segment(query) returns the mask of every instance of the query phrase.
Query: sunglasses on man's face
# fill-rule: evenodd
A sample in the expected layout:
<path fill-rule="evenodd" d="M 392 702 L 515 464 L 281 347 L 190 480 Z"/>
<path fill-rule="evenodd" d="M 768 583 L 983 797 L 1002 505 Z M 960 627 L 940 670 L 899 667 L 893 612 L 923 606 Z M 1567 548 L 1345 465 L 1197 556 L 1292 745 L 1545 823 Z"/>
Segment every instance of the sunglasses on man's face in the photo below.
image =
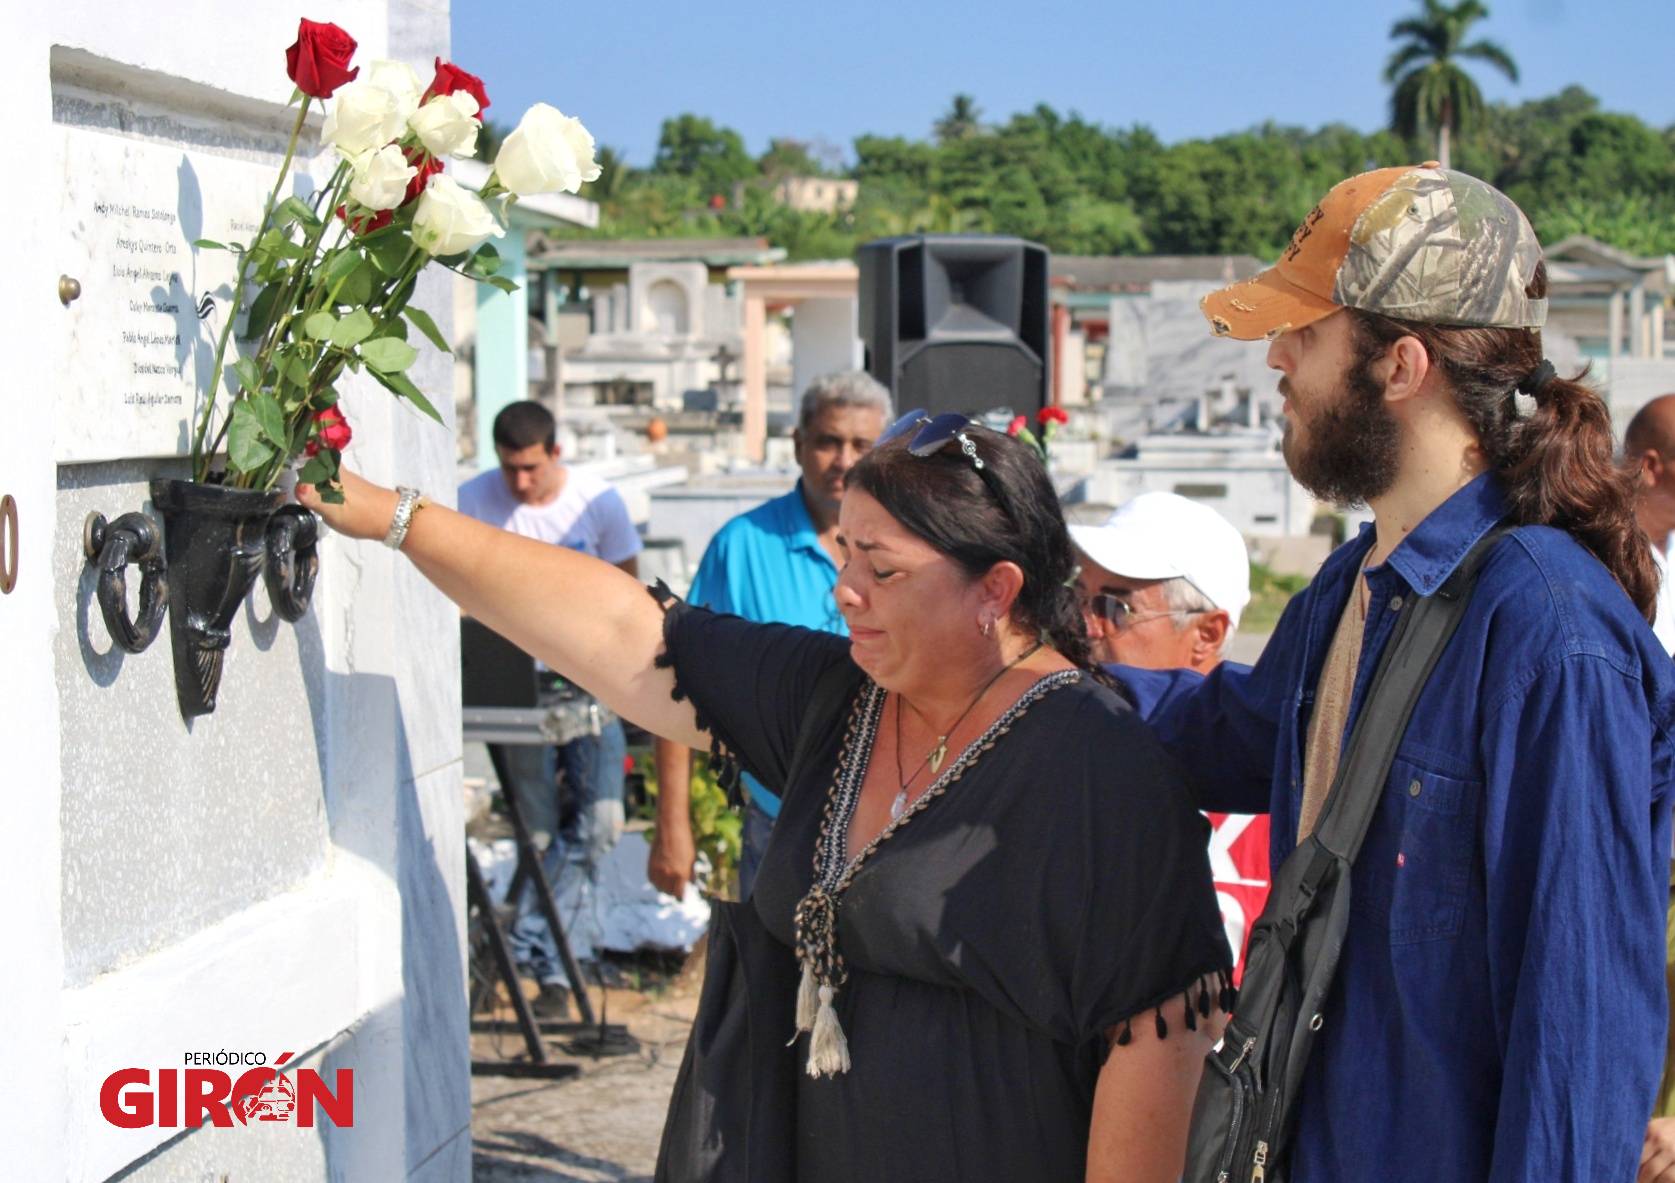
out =
<path fill-rule="evenodd" d="M 1098 593 L 1090 597 L 1082 597 L 1082 608 L 1086 614 L 1105 621 L 1118 631 L 1123 631 L 1140 623 L 1159 618 L 1187 616 L 1201 614 L 1202 610 L 1177 610 L 1143 613 L 1138 613 L 1129 601 L 1110 593 Z"/>

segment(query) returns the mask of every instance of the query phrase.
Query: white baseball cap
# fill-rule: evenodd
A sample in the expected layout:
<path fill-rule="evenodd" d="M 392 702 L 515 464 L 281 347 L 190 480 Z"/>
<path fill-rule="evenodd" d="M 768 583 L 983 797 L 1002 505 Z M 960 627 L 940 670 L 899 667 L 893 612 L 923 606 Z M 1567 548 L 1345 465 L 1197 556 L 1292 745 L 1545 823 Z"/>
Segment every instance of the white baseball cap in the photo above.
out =
<path fill-rule="evenodd" d="M 1171 492 L 1150 492 L 1136 496 L 1117 509 L 1103 525 L 1070 525 L 1072 542 L 1093 562 L 1117 575 L 1136 580 L 1186 579 L 1214 606 L 1228 613 L 1233 627 L 1237 627 L 1242 610 L 1249 603 L 1249 559 L 1245 542 L 1236 528 L 1214 509 Z"/>

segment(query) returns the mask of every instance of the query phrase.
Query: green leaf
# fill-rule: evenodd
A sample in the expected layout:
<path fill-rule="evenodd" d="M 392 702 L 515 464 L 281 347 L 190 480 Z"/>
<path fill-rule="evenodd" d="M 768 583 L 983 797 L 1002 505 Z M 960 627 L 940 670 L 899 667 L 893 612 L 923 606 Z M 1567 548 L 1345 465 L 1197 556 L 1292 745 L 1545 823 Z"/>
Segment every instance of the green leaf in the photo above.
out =
<path fill-rule="evenodd" d="M 247 358 L 240 358 L 233 363 L 233 368 L 243 389 L 254 395 L 260 393 L 263 385 L 261 381 L 260 374 L 253 359 Z"/>
<path fill-rule="evenodd" d="M 216 241 L 205 238 L 201 238 L 194 241 L 192 245 L 196 248 L 205 249 L 225 250 L 229 248 L 226 245 Z"/>
<path fill-rule="evenodd" d="M 338 322 L 337 318 L 329 311 L 319 311 L 309 316 L 305 321 L 303 326 L 305 334 L 316 340 L 330 340 L 337 328 Z"/>
<path fill-rule="evenodd" d="M 324 271 L 324 283 L 329 291 L 361 265 L 363 261 L 360 255 L 352 249 L 343 248 L 334 253 L 326 264 Z"/>
<path fill-rule="evenodd" d="M 263 393 L 241 400 L 249 415 L 255 419 L 263 436 L 277 447 L 285 448 L 289 441 L 283 412 L 277 399 L 271 394 Z"/>
<path fill-rule="evenodd" d="M 356 308 L 340 319 L 330 334 L 330 339 L 333 344 L 346 349 L 351 348 L 370 336 L 375 326 L 373 319 L 364 308 Z"/>
<path fill-rule="evenodd" d="M 417 357 L 417 351 L 404 341 L 390 337 L 381 337 L 365 341 L 361 344 L 359 352 L 368 367 L 377 372 L 385 374 L 398 373 L 407 369 Z"/>
<path fill-rule="evenodd" d="M 228 435 L 228 455 L 230 466 L 241 472 L 252 472 L 269 462 L 277 451 L 263 438 L 262 425 L 248 402 L 240 400 L 233 407 Z"/>
<path fill-rule="evenodd" d="M 330 466 L 323 452 L 306 461 L 297 473 L 297 482 L 308 484 L 317 484 L 330 479 L 333 474 Z"/>
<path fill-rule="evenodd" d="M 364 305 L 370 302 L 375 281 L 375 270 L 372 265 L 357 257 L 359 265 L 350 272 L 336 296 L 337 303 L 355 306 Z"/>
<path fill-rule="evenodd" d="M 479 280 L 509 294 L 519 291 L 519 285 L 503 276 L 492 275 Z"/>
<path fill-rule="evenodd" d="M 408 258 L 410 247 L 409 238 L 399 232 L 383 231 L 361 240 L 360 245 L 377 268 L 386 275 L 396 275 Z"/>
<path fill-rule="evenodd" d="M 335 405 L 339 399 L 339 395 L 334 386 L 328 386 L 320 390 L 314 391 L 309 402 L 316 409 L 324 409 Z"/>
<path fill-rule="evenodd" d="M 496 274 L 501 269 L 501 258 L 495 247 L 489 243 L 484 243 L 471 258 L 465 270 L 472 277 L 483 278 Z"/>
<path fill-rule="evenodd" d="M 444 352 L 453 352 L 443 337 L 433 319 L 421 309 L 409 307 L 403 310 L 403 314 L 431 343 Z"/>
<path fill-rule="evenodd" d="M 297 387 L 307 389 L 311 376 L 311 363 L 300 351 L 293 349 L 285 352 L 279 366 L 281 376 L 288 382 Z"/>
<path fill-rule="evenodd" d="M 293 195 L 281 202 L 274 212 L 274 226 L 283 228 L 294 221 L 299 222 L 311 229 L 319 228 L 319 220 L 310 206 L 299 198 Z"/>
<path fill-rule="evenodd" d="M 405 374 L 397 373 L 387 374 L 374 370 L 373 375 L 379 382 L 396 394 L 412 403 L 422 412 L 437 422 L 442 423 L 441 417 L 435 408 Z"/>
<path fill-rule="evenodd" d="M 257 339 L 263 336 L 272 325 L 275 319 L 277 301 L 284 286 L 275 282 L 262 288 L 250 305 L 244 335 L 246 339 Z"/>

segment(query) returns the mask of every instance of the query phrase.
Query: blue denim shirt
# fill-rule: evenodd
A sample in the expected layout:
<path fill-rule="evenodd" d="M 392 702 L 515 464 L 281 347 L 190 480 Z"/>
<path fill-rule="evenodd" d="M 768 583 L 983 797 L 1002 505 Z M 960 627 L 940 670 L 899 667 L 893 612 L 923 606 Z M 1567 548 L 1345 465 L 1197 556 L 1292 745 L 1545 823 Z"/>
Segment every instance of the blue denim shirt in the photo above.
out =
<path fill-rule="evenodd" d="M 1674 667 L 1608 570 L 1561 530 L 1523 526 L 1500 540 L 1484 565 L 1469 608 L 1414 711 L 1353 874 L 1351 923 L 1321 1038 L 1306 1074 L 1292 1159 L 1292 1183 L 1386 1180 L 1611 1183 L 1633 1179 L 1666 1047 L 1665 910 L 1669 902 Z M 1275 867 L 1295 848 L 1306 732 L 1321 667 L 1361 563 L 1375 541 L 1371 525 L 1329 558 L 1311 585 L 1292 600 L 1255 668 L 1225 665 L 1206 678 L 1119 669 L 1170 750 L 1187 766 L 1207 809 L 1272 813 L 1271 852 Z M 1347 726 L 1353 727 L 1403 597 L 1435 592 L 1476 540 L 1508 513 L 1499 482 L 1484 474 L 1436 509 L 1367 577 L 1372 597 Z"/>

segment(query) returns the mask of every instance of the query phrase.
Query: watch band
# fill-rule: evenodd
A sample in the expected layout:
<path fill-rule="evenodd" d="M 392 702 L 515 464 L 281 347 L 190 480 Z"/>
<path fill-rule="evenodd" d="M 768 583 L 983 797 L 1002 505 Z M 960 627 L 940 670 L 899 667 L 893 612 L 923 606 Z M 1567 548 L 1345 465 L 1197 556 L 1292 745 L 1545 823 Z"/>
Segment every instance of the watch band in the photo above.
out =
<path fill-rule="evenodd" d="M 399 550 L 403 543 L 410 527 L 415 512 L 426 504 L 425 498 L 416 488 L 405 486 L 398 486 L 397 491 L 399 495 L 397 505 L 384 541 L 385 546 Z"/>

